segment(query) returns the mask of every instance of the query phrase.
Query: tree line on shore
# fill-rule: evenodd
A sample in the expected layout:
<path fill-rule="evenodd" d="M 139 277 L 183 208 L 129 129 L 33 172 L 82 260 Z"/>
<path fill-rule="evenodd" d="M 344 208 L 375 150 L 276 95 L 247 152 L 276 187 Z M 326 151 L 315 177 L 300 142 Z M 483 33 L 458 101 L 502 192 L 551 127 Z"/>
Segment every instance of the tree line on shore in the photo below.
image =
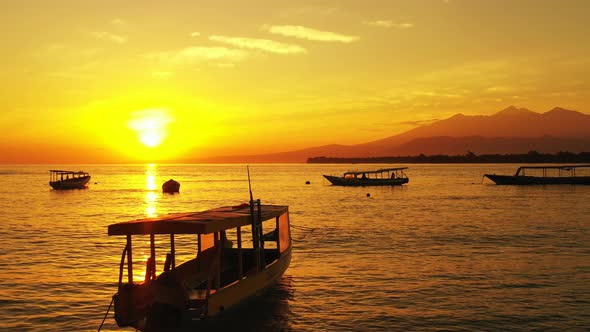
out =
<path fill-rule="evenodd" d="M 417 156 L 400 156 L 378 157 L 353 157 L 349 158 L 329 157 L 322 156 L 320 157 L 312 157 L 307 159 L 307 163 L 410 163 L 590 163 L 590 152 L 586 152 L 574 153 L 565 151 L 561 151 L 555 154 L 543 153 L 536 151 L 530 151 L 525 154 L 487 154 L 477 155 L 469 150 L 465 155 L 428 155 L 421 154 Z"/>

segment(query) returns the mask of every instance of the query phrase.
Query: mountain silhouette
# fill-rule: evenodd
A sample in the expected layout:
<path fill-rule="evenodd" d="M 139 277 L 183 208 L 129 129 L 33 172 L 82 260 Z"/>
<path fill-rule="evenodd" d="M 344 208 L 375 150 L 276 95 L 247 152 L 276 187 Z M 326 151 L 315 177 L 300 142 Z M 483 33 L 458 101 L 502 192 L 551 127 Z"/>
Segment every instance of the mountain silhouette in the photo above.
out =
<path fill-rule="evenodd" d="M 498 153 L 502 154 L 523 153 L 533 150 L 545 153 L 555 153 L 561 151 L 580 152 L 590 150 L 590 115 L 558 107 L 544 113 L 537 113 L 524 108 L 509 107 L 489 116 L 482 115 L 468 116 L 459 113 L 449 118 L 415 128 L 400 134 L 369 142 L 355 145 L 328 145 L 287 152 L 261 155 L 215 157 L 205 161 L 212 162 L 305 162 L 307 158 L 323 156 L 332 157 L 376 157 L 425 154 L 463 154 L 470 150 L 477 154 Z"/>

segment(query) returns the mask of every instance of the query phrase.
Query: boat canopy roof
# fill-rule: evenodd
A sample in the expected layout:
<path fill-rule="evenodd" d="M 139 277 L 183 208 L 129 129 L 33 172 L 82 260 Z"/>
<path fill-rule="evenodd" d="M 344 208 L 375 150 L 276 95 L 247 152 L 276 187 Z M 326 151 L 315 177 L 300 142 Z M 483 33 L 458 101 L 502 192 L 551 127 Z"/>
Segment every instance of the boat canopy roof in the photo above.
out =
<path fill-rule="evenodd" d="M 344 175 L 348 175 L 349 174 L 353 175 L 356 174 L 366 174 L 381 173 L 394 171 L 403 170 L 407 169 L 409 167 L 399 167 L 395 168 L 387 168 L 369 171 L 349 171 L 344 173 Z"/>
<path fill-rule="evenodd" d="M 590 167 L 590 165 L 560 165 L 558 166 L 522 166 L 518 168 L 521 169 L 557 169 L 568 170 L 577 168 Z"/>
<path fill-rule="evenodd" d="M 50 170 L 50 173 L 61 174 L 67 175 L 65 174 L 72 175 L 84 175 L 89 173 L 82 171 L 75 171 L 57 170 Z"/>
<path fill-rule="evenodd" d="M 246 204 L 233 207 L 229 206 L 198 212 L 174 213 L 152 218 L 139 219 L 130 221 L 108 225 L 108 235 L 171 234 L 208 234 L 224 230 L 250 225 L 251 223 L 250 207 Z M 279 216 L 288 211 L 288 206 L 268 205 L 261 205 L 261 209 L 262 221 L 270 220 Z M 258 214 L 256 205 L 254 206 L 256 216 Z"/>

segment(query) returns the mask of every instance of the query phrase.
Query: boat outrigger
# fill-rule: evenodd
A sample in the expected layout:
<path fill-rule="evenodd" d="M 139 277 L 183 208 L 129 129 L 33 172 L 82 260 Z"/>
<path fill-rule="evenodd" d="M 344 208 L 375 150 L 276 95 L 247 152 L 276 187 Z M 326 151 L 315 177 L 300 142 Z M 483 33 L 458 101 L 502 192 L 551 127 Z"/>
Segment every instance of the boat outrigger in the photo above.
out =
<path fill-rule="evenodd" d="M 590 185 L 590 165 L 563 165 L 559 166 L 520 166 L 514 175 L 507 175 L 483 174 L 498 185 L 538 185 L 561 184 L 581 184 Z M 527 170 L 530 173 L 535 172 L 541 174 L 536 174 L 526 175 Z M 581 172 L 575 172 L 581 168 Z"/>
<path fill-rule="evenodd" d="M 82 189 L 86 188 L 87 183 L 90 181 L 91 177 L 88 173 L 81 171 L 50 170 L 50 181 L 49 183 L 52 188 L 56 190 L 77 189 Z"/>
<path fill-rule="evenodd" d="M 260 200 L 252 201 L 238 206 L 218 208 L 199 212 L 175 213 L 153 218 L 142 219 L 113 224 L 108 227 L 108 235 L 126 235 L 126 245 L 123 251 L 120 264 L 118 291 L 113 297 L 116 323 L 121 327 L 130 326 L 140 330 L 159 330 L 181 325 L 187 321 L 212 317 L 264 289 L 278 280 L 290 265 L 292 245 L 288 207 L 275 205 L 261 205 Z M 149 256 L 146 263 L 145 278 L 139 281 L 134 278 L 137 260 L 133 255 L 132 236 L 149 236 Z M 176 243 L 186 243 L 187 234 L 197 235 L 189 240 L 194 251 L 186 262 L 177 265 Z M 156 236 L 167 235 L 158 239 L 158 247 L 163 246 L 160 242 L 169 237 L 169 248 L 163 266 L 156 267 Z M 245 242 L 244 233 L 252 236 Z M 162 273 L 156 274 L 157 268 L 162 268 Z M 266 229 L 271 231 L 264 234 L 263 224 Z M 125 271 L 127 275 L 127 281 L 123 282 Z M 252 245 L 245 247 L 246 242 Z"/>
<path fill-rule="evenodd" d="M 334 185 L 347 186 L 386 186 L 401 185 L 409 182 L 409 179 L 404 171 L 408 167 L 399 167 L 397 168 L 387 168 L 370 171 L 353 171 L 345 172 L 342 177 L 327 175 L 323 176 Z"/>

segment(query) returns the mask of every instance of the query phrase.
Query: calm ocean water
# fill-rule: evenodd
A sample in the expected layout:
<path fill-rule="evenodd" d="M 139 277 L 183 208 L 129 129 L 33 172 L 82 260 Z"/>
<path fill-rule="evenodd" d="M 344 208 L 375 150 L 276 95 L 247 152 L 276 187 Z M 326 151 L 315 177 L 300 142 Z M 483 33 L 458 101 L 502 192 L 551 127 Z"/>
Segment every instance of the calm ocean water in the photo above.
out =
<path fill-rule="evenodd" d="M 516 165 L 409 165 L 410 184 L 402 187 L 347 188 L 330 186 L 321 174 L 339 174 L 350 169 L 371 169 L 386 165 L 251 165 L 253 193 L 265 203 L 289 205 L 293 228 L 294 254 L 291 266 L 275 288 L 211 326 L 189 326 L 185 330 L 201 328 L 255 331 L 472 331 L 484 330 L 539 331 L 590 331 L 590 186 L 543 186 L 525 187 L 497 186 L 481 180 L 483 172 L 514 173 Z M 247 202 L 248 194 L 245 165 L 1 165 L 0 216 L 0 331 L 92 331 L 98 328 L 117 285 L 119 261 L 125 238 L 107 236 L 107 225 L 136 218 L 183 211 L 192 211 Z M 60 192 L 49 189 L 49 168 L 83 169 L 93 176 L 89 189 Z M 171 177 L 182 183 L 179 195 L 162 195 L 160 185 Z M 102 331 L 118 330 L 110 312 Z"/>

